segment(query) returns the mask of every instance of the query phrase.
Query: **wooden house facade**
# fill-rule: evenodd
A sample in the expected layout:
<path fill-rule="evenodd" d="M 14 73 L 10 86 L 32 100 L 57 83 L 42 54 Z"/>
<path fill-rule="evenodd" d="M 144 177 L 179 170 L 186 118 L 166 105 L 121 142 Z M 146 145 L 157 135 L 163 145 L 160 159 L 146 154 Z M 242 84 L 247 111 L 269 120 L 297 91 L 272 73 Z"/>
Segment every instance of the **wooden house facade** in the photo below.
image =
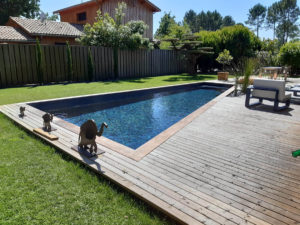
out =
<path fill-rule="evenodd" d="M 67 22 L 75 24 L 87 24 L 85 23 L 93 24 L 97 15 L 97 11 L 99 10 L 103 13 L 107 13 L 114 18 L 115 12 L 115 8 L 117 8 L 119 2 L 125 2 L 127 5 L 127 9 L 125 13 L 126 14 L 125 19 L 125 23 L 131 20 L 141 20 L 145 22 L 149 27 L 145 33 L 145 37 L 152 39 L 153 37 L 153 14 L 160 11 L 160 9 L 148 0 L 121 0 L 123 1 L 117 0 L 94 0 L 86 2 L 76 5 L 70 7 L 55 11 L 54 13 L 59 13 L 62 22 Z"/>

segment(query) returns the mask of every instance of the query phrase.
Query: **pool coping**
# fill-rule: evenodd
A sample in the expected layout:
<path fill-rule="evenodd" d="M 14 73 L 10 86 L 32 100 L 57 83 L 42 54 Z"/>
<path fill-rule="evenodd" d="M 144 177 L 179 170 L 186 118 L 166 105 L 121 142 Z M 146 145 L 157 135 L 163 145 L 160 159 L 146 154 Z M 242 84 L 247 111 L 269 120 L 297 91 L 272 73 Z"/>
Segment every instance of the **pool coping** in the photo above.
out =
<path fill-rule="evenodd" d="M 52 99 L 37 101 L 26 102 L 22 103 L 18 103 L 18 105 L 26 105 L 26 107 L 31 107 L 42 112 L 45 112 L 29 105 L 35 103 L 49 102 L 59 100 L 64 100 L 76 98 L 81 98 L 95 96 L 124 93 L 147 90 L 153 90 L 168 87 L 172 87 L 188 85 L 197 84 L 216 84 L 228 85 L 228 89 L 213 99 L 190 114 L 157 135 L 135 150 L 131 148 L 112 140 L 104 137 L 96 137 L 96 143 L 112 150 L 127 157 L 136 161 L 140 161 L 146 156 L 174 135 L 179 131 L 190 123 L 196 118 L 229 94 L 233 92 L 234 88 L 231 84 L 221 82 L 207 81 L 202 82 L 195 82 L 182 84 L 162 86 L 149 88 L 138 89 L 121 91 L 88 95 L 76 96 L 61 98 Z M 80 127 L 55 116 L 53 120 L 53 123 L 60 126 L 65 128 L 79 135 Z"/>

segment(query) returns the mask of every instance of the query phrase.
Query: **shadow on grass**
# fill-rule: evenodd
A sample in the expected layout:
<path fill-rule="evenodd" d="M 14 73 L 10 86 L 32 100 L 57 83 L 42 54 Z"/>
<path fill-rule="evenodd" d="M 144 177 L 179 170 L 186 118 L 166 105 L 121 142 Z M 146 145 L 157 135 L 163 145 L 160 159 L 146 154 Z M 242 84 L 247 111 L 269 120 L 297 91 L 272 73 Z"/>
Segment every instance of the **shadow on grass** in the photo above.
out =
<path fill-rule="evenodd" d="M 165 81 L 170 82 L 187 81 L 201 81 L 211 79 L 213 79 L 217 77 L 214 75 L 203 75 L 199 74 L 193 75 L 186 74 L 182 74 L 177 76 L 176 76 L 168 78 L 169 79 L 162 80 Z"/>

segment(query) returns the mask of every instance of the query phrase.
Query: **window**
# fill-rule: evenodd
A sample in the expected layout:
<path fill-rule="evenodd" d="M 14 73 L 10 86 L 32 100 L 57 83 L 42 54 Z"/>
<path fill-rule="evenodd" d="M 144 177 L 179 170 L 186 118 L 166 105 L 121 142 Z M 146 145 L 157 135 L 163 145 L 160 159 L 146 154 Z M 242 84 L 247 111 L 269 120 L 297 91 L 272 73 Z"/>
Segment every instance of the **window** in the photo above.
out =
<path fill-rule="evenodd" d="M 85 21 L 86 19 L 86 12 L 82 12 L 82 13 L 77 14 L 77 21 Z"/>

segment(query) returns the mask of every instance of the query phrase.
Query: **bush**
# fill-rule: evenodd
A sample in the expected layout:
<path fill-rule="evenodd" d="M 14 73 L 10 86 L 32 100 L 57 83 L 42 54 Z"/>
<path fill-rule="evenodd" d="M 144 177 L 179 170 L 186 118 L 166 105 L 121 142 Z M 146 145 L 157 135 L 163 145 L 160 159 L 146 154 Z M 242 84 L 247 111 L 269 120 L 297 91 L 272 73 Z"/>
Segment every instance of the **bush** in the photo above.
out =
<path fill-rule="evenodd" d="M 279 60 L 281 64 L 287 66 L 291 66 L 292 72 L 292 73 L 296 73 L 299 72 L 300 68 L 300 41 L 296 42 L 291 42 L 287 43 L 281 47 L 279 54 Z"/>
<path fill-rule="evenodd" d="M 41 48 L 39 39 L 37 37 L 36 42 L 36 66 L 38 82 L 41 84 L 44 82 L 44 65 L 42 60 L 43 56 L 42 50 Z"/>
<path fill-rule="evenodd" d="M 262 45 L 261 41 L 256 37 L 254 33 L 249 30 L 248 28 L 241 25 L 236 25 L 234 26 L 226 27 L 220 30 L 215 31 L 211 32 L 207 31 L 201 31 L 197 34 L 202 42 L 203 46 L 213 47 L 215 54 L 209 59 L 210 63 L 206 62 L 203 65 L 200 60 L 198 62 L 201 68 L 205 68 L 208 65 L 212 66 L 215 68 L 219 66 L 216 62 L 213 62 L 218 56 L 220 52 L 224 51 L 224 49 L 229 50 L 234 59 L 234 63 L 241 58 L 246 57 L 253 57 L 256 51 L 261 49 Z"/>

